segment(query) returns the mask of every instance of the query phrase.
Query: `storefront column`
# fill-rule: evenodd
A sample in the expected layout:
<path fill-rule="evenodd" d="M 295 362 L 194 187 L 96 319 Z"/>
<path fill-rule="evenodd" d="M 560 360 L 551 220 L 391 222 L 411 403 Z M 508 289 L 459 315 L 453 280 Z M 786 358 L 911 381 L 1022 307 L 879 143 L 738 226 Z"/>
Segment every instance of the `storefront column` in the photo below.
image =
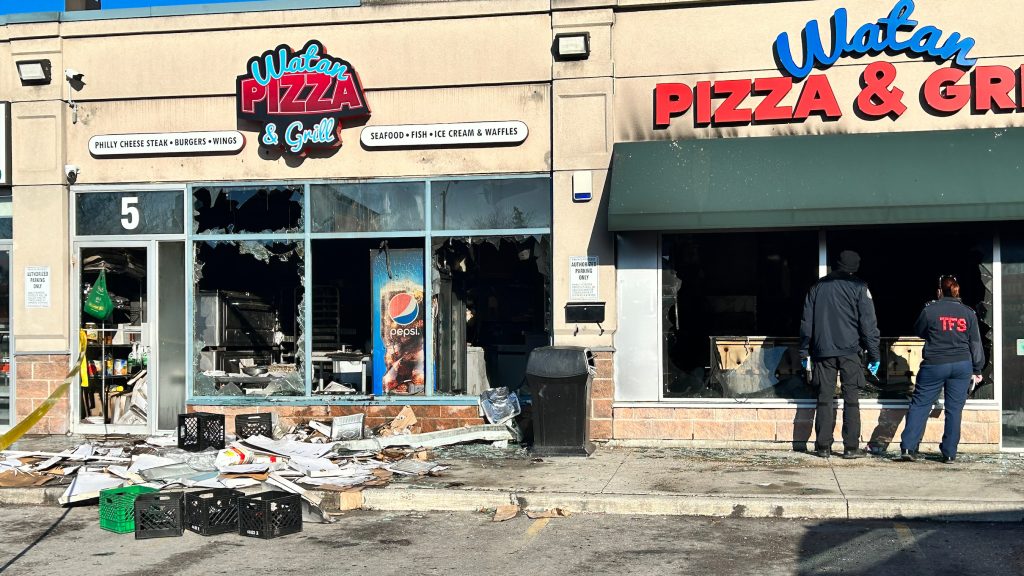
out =
<path fill-rule="evenodd" d="M 61 385 L 69 368 L 69 251 L 68 188 L 65 183 L 64 126 L 66 107 L 62 102 L 50 100 L 41 102 L 15 102 L 12 106 L 12 139 L 15 152 L 13 159 L 13 204 L 14 232 L 12 256 L 12 320 L 16 371 L 14 421 L 21 420 Z M 29 433 L 66 433 L 69 428 L 69 404 L 66 396 Z M 48 272 L 44 288 L 33 291 L 30 303 L 26 298 L 26 272 L 28 268 Z"/>
<path fill-rule="evenodd" d="M 604 190 L 614 137 L 612 111 L 613 92 L 610 30 L 615 17 L 611 10 L 586 10 L 570 12 L 555 12 L 552 17 L 553 35 L 586 32 L 590 34 L 590 54 L 587 59 L 576 61 L 555 61 L 553 65 L 554 88 L 553 111 L 553 171 L 554 287 L 553 302 L 555 343 L 562 345 L 611 346 L 616 325 L 614 259 L 612 236 L 607 231 Z M 565 322 L 565 305 L 569 298 L 569 260 L 571 256 L 596 256 L 600 262 L 599 300 L 606 302 L 605 320 L 600 327 L 595 324 L 569 324 Z M 589 184 L 593 198 L 583 202 L 573 200 L 574 176 L 577 186 Z"/>
<path fill-rule="evenodd" d="M 553 139 L 553 307 L 554 341 L 556 345 L 588 346 L 596 351 L 598 374 L 591 391 L 589 433 L 594 440 L 612 438 L 613 366 L 613 338 L 617 323 L 613 238 L 607 231 L 605 187 L 613 142 L 611 32 L 615 14 L 609 9 L 554 12 L 552 18 L 553 35 L 585 32 L 589 34 L 590 55 L 585 60 L 553 62 Z M 570 300 L 570 261 L 571 257 L 597 257 L 599 262 L 598 285 L 598 301 L 605 303 L 605 321 L 599 324 L 566 323 L 565 306 Z M 589 190 L 592 195 L 589 201 L 574 200 L 574 191 L 581 187 Z"/>

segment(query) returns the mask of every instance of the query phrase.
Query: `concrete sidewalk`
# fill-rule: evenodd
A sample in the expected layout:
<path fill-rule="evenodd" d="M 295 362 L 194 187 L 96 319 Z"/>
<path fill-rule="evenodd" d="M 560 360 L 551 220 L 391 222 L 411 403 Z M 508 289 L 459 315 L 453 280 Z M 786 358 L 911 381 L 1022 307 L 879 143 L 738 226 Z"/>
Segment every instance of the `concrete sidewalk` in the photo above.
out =
<path fill-rule="evenodd" d="M 1024 455 L 964 455 L 954 464 L 941 464 L 935 459 L 901 464 L 879 456 L 857 460 L 821 459 L 805 453 L 749 450 L 601 447 L 589 458 L 534 458 L 523 449 L 498 450 L 484 444 L 436 449 L 435 460 L 451 467 L 440 476 L 393 482 L 388 487 L 364 489 L 364 508 L 377 510 L 472 511 L 516 502 L 527 509 L 559 508 L 576 513 L 590 513 L 834 519 L 929 519 L 1024 522 Z M 64 487 L 0 489 L 0 504 L 55 504 Z M 324 492 L 325 504 L 337 499 L 336 493 Z"/>
<path fill-rule="evenodd" d="M 393 484 L 385 489 L 365 491 L 365 508 L 384 510 L 475 510 L 515 502 L 527 508 L 562 508 L 572 512 L 712 516 L 853 519 L 927 518 L 932 519 L 1018 522 L 1024 520 L 1024 458 L 1016 455 L 967 455 L 951 466 L 931 460 L 900 464 L 878 456 L 858 460 L 822 459 L 804 453 L 702 449 L 655 449 L 603 447 L 590 458 L 555 458 L 536 460 L 527 457 L 500 459 L 473 457 L 439 458 L 439 462 L 452 465 L 442 478 L 425 478 L 409 484 Z"/>

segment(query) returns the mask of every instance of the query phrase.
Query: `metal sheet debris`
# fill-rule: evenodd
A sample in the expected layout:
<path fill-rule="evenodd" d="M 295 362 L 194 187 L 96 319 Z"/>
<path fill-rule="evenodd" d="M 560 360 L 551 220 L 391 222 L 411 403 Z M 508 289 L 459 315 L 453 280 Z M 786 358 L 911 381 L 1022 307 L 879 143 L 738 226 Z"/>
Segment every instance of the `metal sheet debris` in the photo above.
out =
<path fill-rule="evenodd" d="M 480 441 L 495 442 L 505 440 L 516 440 L 509 428 L 503 425 L 478 425 L 449 430 L 416 434 L 408 434 L 364 439 L 355 441 L 339 442 L 334 443 L 335 450 L 370 450 L 379 451 L 391 446 L 404 446 L 429 448 L 469 442 Z"/>
<path fill-rule="evenodd" d="M 69 453 L 40 452 L 26 451 L 15 451 L 7 450 L 0 453 L 6 456 L 13 457 L 29 456 L 36 457 L 59 457 L 70 460 L 77 461 L 123 462 L 130 462 L 132 458 L 122 457 L 116 457 L 101 455 L 80 456 Z"/>
<path fill-rule="evenodd" d="M 57 501 L 62 505 L 98 498 L 101 490 L 118 487 L 124 485 L 124 480 L 101 472 L 95 472 L 82 470 L 78 472 L 73 481 Z"/>
<path fill-rule="evenodd" d="M 331 427 L 325 424 L 312 420 L 308 422 L 309 427 L 318 432 L 322 434 L 326 437 L 331 437 Z"/>
<path fill-rule="evenodd" d="M 338 476 L 342 474 L 341 468 L 336 464 L 325 458 L 313 458 L 293 457 L 289 459 L 288 465 L 297 471 L 310 478 L 318 478 L 334 476 Z"/>
<path fill-rule="evenodd" d="M 319 458 L 332 450 L 333 444 L 313 444 L 289 440 L 274 440 L 261 436 L 253 436 L 242 441 L 242 445 L 247 445 L 258 451 L 282 456 L 293 457 Z"/>
<path fill-rule="evenodd" d="M 330 438 L 335 441 L 343 440 L 347 441 L 352 440 L 358 440 L 363 438 L 364 414 L 360 413 L 352 415 L 336 417 L 332 419 L 331 433 Z"/>
<path fill-rule="evenodd" d="M 146 439 L 146 443 L 153 446 L 162 447 L 173 447 L 177 446 L 177 438 L 174 436 L 155 436 Z"/>

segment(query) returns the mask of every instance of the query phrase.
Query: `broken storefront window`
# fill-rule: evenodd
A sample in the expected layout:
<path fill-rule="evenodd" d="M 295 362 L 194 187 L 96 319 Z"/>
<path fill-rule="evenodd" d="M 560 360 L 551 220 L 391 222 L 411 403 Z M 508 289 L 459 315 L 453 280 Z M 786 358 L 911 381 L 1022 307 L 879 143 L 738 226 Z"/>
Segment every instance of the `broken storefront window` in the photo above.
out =
<path fill-rule="evenodd" d="M 786 233 L 706 234 L 667 235 L 663 237 L 662 307 L 664 350 L 664 397 L 702 398 L 763 397 L 768 398 L 812 398 L 812 392 L 802 376 L 798 352 L 800 315 L 804 296 L 817 277 L 817 234 L 813 232 Z"/>
<path fill-rule="evenodd" d="M 808 399 L 816 397 L 817 387 L 808 386 L 799 359 L 799 324 L 805 296 L 818 277 L 818 234 L 812 231 L 663 235 L 662 288 L 664 396 L 681 398 L 763 398 Z M 830 262 L 844 249 L 856 250 L 863 260 L 857 275 L 870 286 L 881 335 L 881 367 L 877 379 L 868 375 L 860 397 L 888 400 L 908 400 L 922 359 L 923 340 L 914 336 L 913 325 L 924 303 L 935 297 L 936 279 L 943 274 L 955 274 L 960 280 L 963 302 L 977 311 L 987 352 L 992 348 L 992 233 L 978 226 L 959 226 L 952 230 L 931 226 L 903 226 L 827 231 L 826 241 Z M 992 399 L 993 387 L 981 387 L 973 398 Z M 985 382 L 992 382 L 991 362 L 985 369 Z"/>
<path fill-rule="evenodd" d="M 293 396 L 305 394 L 304 361 L 304 251 L 302 242 L 262 241 L 221 241 L 199 242 L 195 243 L 195 285 L 194 396 L 232 395 L 237 396 Z"/>
<path fill-rule="evenodd" d="M 256 186 L 210 186 L 193 189 L 193 231 L 197 233 L 214 234 L 303 232 L 303 188 L 299 186 L 266 187 Z"/>
<path fill-rule="evenodd" d="M 504 387 L 515 392 L 524 385 L 526 361 L 532 349 L 550 344 L 551 258 L 550 237 L 546 235 L 509 237 L 435 238 L 433 242 L 434 265 L 432 271 L 436 389 L 438 393 L 478 395 L 492 388 Z"/>

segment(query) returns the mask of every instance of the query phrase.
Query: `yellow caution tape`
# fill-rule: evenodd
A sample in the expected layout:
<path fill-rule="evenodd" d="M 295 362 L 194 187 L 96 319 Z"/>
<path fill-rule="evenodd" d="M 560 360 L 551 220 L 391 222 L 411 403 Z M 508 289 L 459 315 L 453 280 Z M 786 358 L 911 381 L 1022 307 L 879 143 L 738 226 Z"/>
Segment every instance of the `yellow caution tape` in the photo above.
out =
<path fill-rule="evenodd" d="M 84 352 L 80 358 L 80 371 L 81 377 L 80 382 L 82 388 L 89 388 L 89 382 L 87 365 L 87 361 Z M 80 350 L 86 350 L 88 342 L 88 337 L 86 331 L 80 328 L 79 338 Z"/>
<path fill-rule="evenodd" d="M 71 381 L 80 371 L 85 358 L 85 351 L 83 347 L 79 359 L 65 377 L 63 383 L 38 407 L 24 419 L 0 437 L 0 450 L 5 450 L 25 434 L 59 401 L 67 394 Z"/>

